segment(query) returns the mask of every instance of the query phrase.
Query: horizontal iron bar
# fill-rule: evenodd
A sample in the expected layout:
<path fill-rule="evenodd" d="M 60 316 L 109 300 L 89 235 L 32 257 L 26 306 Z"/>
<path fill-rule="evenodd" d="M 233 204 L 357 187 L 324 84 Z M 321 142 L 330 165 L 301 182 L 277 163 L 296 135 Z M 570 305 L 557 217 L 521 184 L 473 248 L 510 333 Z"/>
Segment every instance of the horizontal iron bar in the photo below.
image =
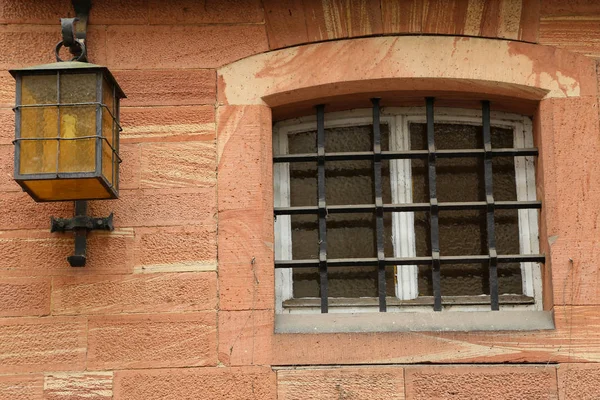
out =
<path fill-rule="evenodd" d="M 401 159 L 423 159 L 429 156 L 428 150 L 406 150 L 404 151 L 381 151 L 381 157 L 384 160 Z M 373 152 L 366 151 L 364 152 L 351 152 L 325 153 L 325 161 L 331 161 L 356 160 L 373 160 Z M 480 157 L 485 155 L 484 149 L 453 149 L 451 150 L 436 150 L 435 153 L 438 158 Z M 538 148 L 498 148 L 491 151 L 492 156 L 538 156 Z M 273 157 L 274 163 L 295 162 L 306 162 L 317 161 L 317 153 L 303 153 L 301 154 L 295 154 L 277 155 Z"/>
<path fill-rule="evenodd" d="M 361 204 L 357 205 L 339 205 L 327 206 L 327 212 L 332 214 L 374 212 L 376 208 L 375 204 Z M 406 203 L 402 204 L 384 204 L 383 207 L 384 212 L 402 212 L 429 211 L 430 207 L 430 203 Z M 476 202 L 449 202 L 437 203 L 440 210 L 469 210 L 486 209 L 487 205 L 486 201 L 478 201 Z M 496 209 L 541 209 L 541 201 L 499 201 L 494 203 Z M 276 207 L 274 210 L 275 215 L 309 215 L 318 213 L 318 206 L 297 206 L 295 207 Z"/>
<path fill-rule="evenodd" d="M 70 141 L 90 139 L 98 139 L 104 140 L 112 151 L 116 156 L 120 164 L 123 161 L 115 148 L 108 140 L 106 136 L 97 135 L 87 135 L 89 136 L 71 137 L 68 138 L 64 137 L 45 137 L 23 138 L 15 138 L 12 142 L 13 145 L 18 142 L 25 141 Z"/>
<path fill-rule="evenodd" d="M 358 267 L 377 266 L 378 262 L 377 258 L 350 258 L 346 259 L 328 259 L 327 262 L 328 267 Z M 440 256 L 440 264 L 476 264 L 483 263 L 489 260 L 489 255 L 469 255 L 465 256 Z M 545 262 L 545 256 L 542 254 L 523 254 L 521 255 L 498 255 L 498 263 L 535 262 Z M 319 264 L 319 259 L 304 259 L 302 260 L 275 260 L 275 268 L 317 268 Z M 385 258 L 385 265 L 395 266 L 402 265 L 431 265 L 432 257 L 429 256 L 425 257 L 397 258 Z"/>
<path fill-rule="evenodd" d="M 106 104 L 98 102 L 80 102 L 78 103 L 62 103 L 40 104 L 35 104 L 17 105 L 11 109 L 15 111 L 21 108 L 32 108 L 55 107 L 64 107 L 87 106 L 100 106 L 108 111 L 109 114 L 117 125 L 120 131 L 123 131 L 122 127 L 117 119 L 113 113 Z"/>

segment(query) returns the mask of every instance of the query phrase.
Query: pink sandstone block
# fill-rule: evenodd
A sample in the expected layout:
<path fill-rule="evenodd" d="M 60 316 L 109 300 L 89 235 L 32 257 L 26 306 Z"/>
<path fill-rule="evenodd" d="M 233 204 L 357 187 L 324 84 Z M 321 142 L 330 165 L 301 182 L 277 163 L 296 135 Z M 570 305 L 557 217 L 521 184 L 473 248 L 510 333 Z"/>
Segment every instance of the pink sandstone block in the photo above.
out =
<path fill-rule="evenodd" d="M 136 228 L 135 267 L 135 272 L 158 272 L 203 271 L 216 270 L 217 260 L 217 224 L 215 220 L 213 223 L 196 226 L 148 228 Z"/>
<path fill-rule="evenodd" d="M 0 317 L 25 316 L 37 316 L 48 315 L 50 312 L 50 296 L 51 282 L 49 278 L 35 278 L 31 277 L 25 278 L 8 278 L 0 277 Z"/>
<path fill-rule="evenodd" d="M 86 353 L 86 319 L 78 317 L 45 317 L 43 318 L 8 318 L 0 319 L 0 360 L 0 373 L 27 373 L 50 370 L 54 371 L 75 370 L 84 368 Z"/>
<path fill-rule="evenodd" d="M 259 365 L 269 365 L 271 358 L 271 343 L 274 327 L 274 315 L 273 310 L 250 310 L 248 311 L 219 311 L 219 320 L 218 324 L 219 336 L 219 361 L 224 364 L 230 366 Z"/>
<path fill-rule="evenodd" d="M 175 369 L 119 371 L 115 372 L 114 393 L 115 399 L 126 400 L 187 400 L 210 399 L 245 400 L 276 400 L 276 379 L 275 374 L 270 367 L 256 367 L 222 368 L 197 368 Z"/>
<path fill-rule="evenodd" d="M 259 210 L 272 205 L 272 133 L 270 110 L 267 106 L 223 106 L 218 108 L 217 120 L 218 132 L 217 138 L 219 211 L 230 210 Z"/>
<path fill-rule="evenodd" d="M 308 36 L 303 3 L 301 0 L 290 0 L 286 1 L 272 0 L 264 0 L 263 3 L 265 10 L 265 21 L 270 49 L 274 49 L 286 47 L 308 42 Z"/>
<path fill-rule="evenodd" d="M 216 311 L 194 313 L 100 316 L 89 318 L 87 364 L 89 369 L 97 370 L 133 368 L 186 367 L 195 366 L 214 366 L 217 362 L 217 346 Z"/>
<path fill-rule="evenodd" d="M 113 382 L 113 371 L 106 372 L 86 372 L 46 373 L 44 381 L 44 400 L 62 400 L 66 399 L 73 400 L 83 400 L 88 399 L 109 400 L 113 399 L 113 392 L 112 388 Z"/>
<path fill-rule="evenodd" d="M 43 389 L 44 377 L 40 374 L 28 374 L 26 375 L 10 375 L 0 376 L 0 398 L 10 400 L 43 400 Z"/>
<path fill-rule="evenodd" d="M 219 213 L 218 255 L 219 265 L 219 282 L 220 310 L 229 310 L 273 309 L 274 281 L 272 234 L 272 213 L 261 213 L 238 211 L 226 211 Z"/>
<path fill-rule="evenodd" d="M 404 369 L 400 367 L 385 367 L 376 366 L 372 367 L 348 367 L 317 369 L 285 369 L 277 371 L 278 400 L 335 400 L 339 399 L 358 400 L 366 399 L 373 400 L 404 400 Z"/>
<path fill-rule="evenodd" d="M 157 143 L 143 143 L 141 150 L 141 188 L 194 187 L 215 187 L 217 178 L 216 173 L 216 142 L 212 141 Z"/>
<path fill-rule="evenodd" d="M 537 399 L 541 400 L 558 399 L 556 380 L 556 368 L 551 365 L 539 367 L 519 366 L 455 366 L 407 367 L 405 376 L 406 382 L 406 400 L 437 399 L 441 400 L 452 399 L 515 399 L 519 398 L 531 400 Z"/>
<path fill-rule="evenodd" d="M 260 53 L 268 49 L 267 36 L 263 25 L 211 25 L 189 26 L 150 25 L 146 26 L 115 26 L 108 26 L 107 33 L 107 63 L 116 69 L 215 68 L 256 53 Z M 130 57 L 131 49 L 135 49 L 137 57 Z"/>
<path fill-rule="evenodd" d="M 216 274 L 212 272 L 195 273 L 116 275 L 73 277 L 58 277 L 53 279 L 53 294 L 52 309 L 54 315 L 106 314 L 152 312 L 156 313 L 165 312 L 179 312 L 215 309 L 217 296 L 217 287 Z"/>
<path fill-rule="evenodd" d="M 121 111 L 121 122 L 124 129 L 121 135 L 121 140 L 125 143 L 180 141 L 215 140 L 215 112 L 213 106 L 160 106 L 158 107 L 124 107 Z"/>
<path fill-rule="evenodd" d="M 141 145 L 138 143 L 120 143 L 119 154 L 122 160 L 119 166 L 119 189 L 140 189 L 141 167 Z"/>
<path fill-rule="evenodd" d="M 124 70 L 112 71 L 119 84 L 128 97 L 121 102 L 123 107 L 156 106 L 169 106 L 215 104 L 216 98 L 216 71 L 209 69 L 194 69 L 188 70 L 172 69 L 170 70 Z M 0 88 L 3 86 L 0 79 Z"/>
<path fill-rule="evenodd" d="M 200 4 L 194 0 L 180 0 L 170 1 L 168 5 L 160 0 L 149 0 L 150 24 L 170 24 L 174 25 L 199 24 L 223 24 L 246 23 L 262 23 L 264 19 L 262 7 L 260 0 L 223 1 L 217 0 L 206 0 Z"/>
<path fill-rule="evenodd" d="M 74 17 L 74 13 L 70 4 L 60 0 L 50 0 L 41 2 L 34 0 L 23 0 L 16 2 L 5 2 L 0 8 L 0 23 L 17 24 L 50 24 L 55 25 L 61 18 Z"/>
<path fill-rule="evenodd" d="M 121 190 L 119 200 L 90 202 L 89 213 L 93 215 L 106 216 L 113 212 L 115 228 L 127 227 L 179 226 L 184 225 L 201 225 L 214 222 L 216 211 L 216 188 L 176 188 L 172 189 Z"/>
<path fill-rule="evenodd" d="M 594 400 L 598 398 L 598 382 L 600 382 L 600 366 L 595 363 L 565 363 L 559 365 L 557 370 L 558 374 L 558 384 L 559 398 L 562 400 Z"/>

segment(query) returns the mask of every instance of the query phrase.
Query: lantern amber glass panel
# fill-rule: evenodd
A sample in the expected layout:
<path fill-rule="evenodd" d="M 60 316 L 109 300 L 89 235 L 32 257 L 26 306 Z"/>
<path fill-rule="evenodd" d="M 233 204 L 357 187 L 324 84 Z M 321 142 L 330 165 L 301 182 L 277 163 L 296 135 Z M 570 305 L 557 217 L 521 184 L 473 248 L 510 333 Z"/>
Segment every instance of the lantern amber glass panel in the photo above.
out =
<path fill-rule="evenodd" d="M 50 201 L 109 199 L 118 197 L 119 149 L 119 100 L 125 96 L 112 75 L 105 67 L 87 63 L 72 61 L 44 65 L 9 71 L 16 78 L 16 102 L 15 179 L 34 200 L 42 202 Z"/>

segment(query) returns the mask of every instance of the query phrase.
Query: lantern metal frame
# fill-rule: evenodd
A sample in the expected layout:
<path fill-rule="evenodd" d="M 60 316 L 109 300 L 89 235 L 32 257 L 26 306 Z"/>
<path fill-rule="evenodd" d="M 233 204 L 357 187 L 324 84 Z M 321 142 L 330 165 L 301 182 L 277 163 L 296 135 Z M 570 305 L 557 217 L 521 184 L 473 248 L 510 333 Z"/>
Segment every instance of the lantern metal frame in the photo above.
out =
<path fill-rule="evenodd" d="M 120 115 L 120 107 L 117 99 L 126 98 L 124 93 L 107 67 L 77 61 L 70 61 L 9 70 L 10 74 L 15 78 L 16 82 L 15 130 L 15 143 L 14 179 L 36 202 L 61 201 L 65 200 L 44 200 L 39 198 L 27 187 L 25 182 L 33 180 L 66 179 L 76 179 L 97 178 L 111 196 L 110 197 L 90 198 L 85 200 L 95 200 L 114 199 L 118 198 L 118 186 L 119 170 L 111 167 L 112 175 L 112 184 L 108 182 L 102 173 L 102 146 L 103 140 L 109 146 L 112 153 L 111 160 L 113 165 L 117 156 L 117 163 L 122 162 L 119 153 L 119 133 L 122 129 L 119 123 Z M 84 140 L 95 139 L 95 170 L 90 172 L 63 172 L 32 174 L 20 174 L 20 141 L 54 140 L 59 142 L 65 140 Z M 75 106 L 96 106 L 96 128 L 95 135 L 70 138 L 61 138 L 58 133 L 57 138 L 21 138 L 21 109 L 36 107 L 73 107 Z M 30 75 L 57 75 L 57 103 L 25 105 L 21 104 L 22 74 Z M 60 76 L 63 71 L 68 74 L 96 74 L 96 102 L 60 103 Z M 103 109 L 107 110 L 113 120 L 112 137 L 112 145 L 102 133 L 103 121 L 102 117 Z M 114 113 L 103 102 L 103 79 L 108 80 L 113 89 L 112 95 L 115 107 Z M 57 152 L 57 158 L 61 155 Z"/>
<path fill-rule="evenodd" d="M 29 181 L 36 181 L 70 179 L 96 179 L 104 188 L 110 197 L 97 198 L 101 200 L 118 198 L 119 172 L 118 164 L 122 161 L 119 155 L 119 134 L 122 129 L 120 123 L 120 99 L 126 97 L 114 77 L 106 67 L 87 63 L 87 49 L 85 43 L 87 35 L 87 24 L 92 0 L 71 0 L 76 14 L 75 18 L 61 18 L 61 28 L 62 40 L 54 47 L 57 63 L 10 70 L 11 75 L 16 79 L 15 138 L 14 180 L 36 201 L 66 201 L 55 199 L 40 199 L 25 183 Z M 92 106 L 96 106 L 95 125 L 95 134 L 70 138 L 61 136 L 60 116 L 57 121 L 58 126 L 56 138 L 50 137 L 22 138 L 21 133 L 21 109 L 36 107 L 56 107 L 59 116 L 61 107 Z M 74 199 L 74 218 L 51 218 L 51 232 L 61 232 L 74 231 L 75 253 L 66 258 L 72 267 L 82 267 L 86 265 L 87 234 L 93 230 L 114 230 L 112 213 L 107 217 L 94 217 L 87 215 L 88 201 L 95 198 Z M 33 140 L 57 140 L 57 167 L 55 173 L 22 174 L 20 169 L 21 159 L 21 142 Z M 59 172 L 60 148 L 61 140 L 91 140 L 95 139 L 94 150 L 95 157 L 94 171 L 86 172 Z M 52 104 L 22 104 L 22 76 L 52 75 L 56 73 L 56 102 Z M 96 74 L 95 101 L 89 102 L 61 103 L 61 75 L 73 75 L 76 74 Z M 105 177 L 102 169 L 104 160 L 103 147 L 105 142 L 111 152 L 111 183 Z M 111 141 L 103 135 L 104 109 L 108 112 L 111 119 Z M 104 102 L 105 80 L 112 91 L 112 110 Z M 59 51 L 64 45 L 74 57 L 69 61 L 63 61 L 59 55 Z"/>

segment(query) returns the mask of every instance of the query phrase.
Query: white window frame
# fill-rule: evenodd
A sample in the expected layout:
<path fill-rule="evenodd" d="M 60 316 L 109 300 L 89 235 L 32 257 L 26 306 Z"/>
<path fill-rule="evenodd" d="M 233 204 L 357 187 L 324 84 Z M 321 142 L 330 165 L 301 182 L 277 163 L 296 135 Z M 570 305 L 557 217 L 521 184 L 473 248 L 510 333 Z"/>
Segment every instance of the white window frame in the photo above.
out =
<path fill-rule="evenodd" d="M 392 107 L 381 109 L 381 124 L 388 124 L 390 131 L 390 151 L 410 150 L 409 124 L 414 123 L 426 123 L 425 107 L 413 107 L 401 108 Z M 394 248 L 394 257 L 416 257 L 416 248 L 414 230 L 414 212 L 392 213 L 392 233 Z M 491 112 L 491 126 L 514 130 L 514 148 L 534 148 L 531 120 L 525 116 L 500 112 Z M 534 304 L 522 305 L 500 305 L 502 310 L 542 310 L 542 288 L 540 264 L 531 262 L 521 263 L 523 294 L 534 299 Z M 288 153 L 288 136 L 316 129 L 316 115 L 277 122 L 273 128 L 273 155 L 283 155 Z M 392 203 L 412 203 L 411 170 L 410 160 L 398 159 L 389 161 Z M 519 222 L 520 254 L 535 254 L 539 253 L 538 211 L 534 209 L 519 209 L 518 214 Z M 515 177 L 518 201 L 536 201 L 534 156 L 515 157 Z M 293 297 L 292 268 L 275 269 L 276 299 L 276 313 L 311 313 L 320 312 L 319 307 L 283 308 L 283 302 Z M 372 124 L 372 109 L 361 109 L 325 114 L 325 128 L 343 127 Z M 275 260 L 288 260 L 292 258 L 291 220 L 290 215 L 279 215 L 275 222 Z M 399 300 L 415 299 L 418 295 L 418 266 L 397 267 L 395 294 Z M 447 108 L 435 108 L 435 123 L 465 124 L 481 126 L 481 110 Z M 274 183 L 274 207 L 290 207 L 289 163 L 275 163 L 273 171 Z M 376 311 L 377 305 L 371 306 L 356 306 L 330 307 L 330 312 L 359 312 Z M 489 311 L 489 306 L 477 305 L 460 305 L 446 308 L 455 311 Z M 395 307 L 390 305 L 387 311 L 432 311 L 432 306 Z"/>

